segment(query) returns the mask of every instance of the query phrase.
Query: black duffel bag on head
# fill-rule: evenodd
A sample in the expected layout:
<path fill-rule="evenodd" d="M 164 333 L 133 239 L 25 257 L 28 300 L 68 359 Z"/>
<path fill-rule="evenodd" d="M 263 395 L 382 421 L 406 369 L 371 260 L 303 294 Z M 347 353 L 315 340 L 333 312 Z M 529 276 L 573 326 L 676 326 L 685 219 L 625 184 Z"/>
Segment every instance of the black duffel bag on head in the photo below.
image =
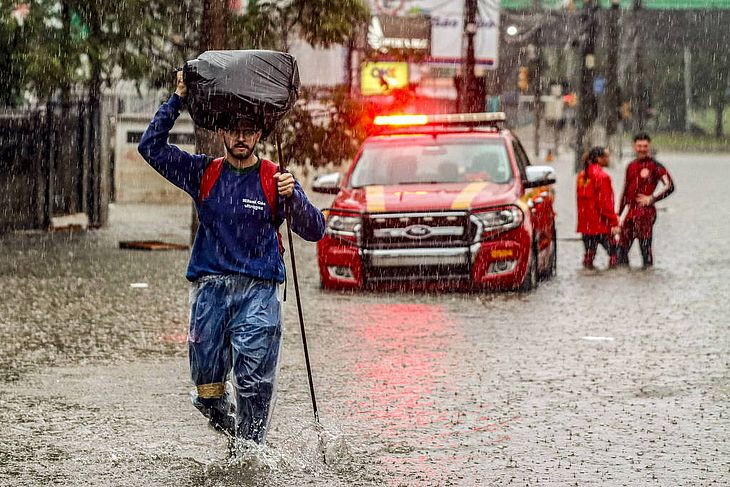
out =
<path fill-rule="evenodd" d="M 191 117 L 196 125 L 211 130 L 236 128 L 241 122 L 255 124 L 262 129 L 264 138 L 271 133 L 280 119 L 292 108 L 298 97 L 300 81 L 296 59 L 288 53 L 264 50 L 230 50 L 226 51 L 206 51 L 196 59 L 187 61 L 183 69 L 183 74 L 188 93 L 186 101 Z"/>

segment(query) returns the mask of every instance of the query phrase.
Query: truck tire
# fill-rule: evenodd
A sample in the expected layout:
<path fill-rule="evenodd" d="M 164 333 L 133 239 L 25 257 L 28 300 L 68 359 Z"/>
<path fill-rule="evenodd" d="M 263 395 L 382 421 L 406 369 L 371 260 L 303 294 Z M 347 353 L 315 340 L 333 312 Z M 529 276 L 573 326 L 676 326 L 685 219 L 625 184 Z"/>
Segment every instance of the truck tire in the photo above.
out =
<path fill-rule="evenodd" d="M 529 257 L 527 270 L 523 279 L 518 288 L 518 292 L 529 292 L 535 289 L 538 285 L 539 281 L 537 261 L 537 254 L 534 242 L 533 243 Z"/>

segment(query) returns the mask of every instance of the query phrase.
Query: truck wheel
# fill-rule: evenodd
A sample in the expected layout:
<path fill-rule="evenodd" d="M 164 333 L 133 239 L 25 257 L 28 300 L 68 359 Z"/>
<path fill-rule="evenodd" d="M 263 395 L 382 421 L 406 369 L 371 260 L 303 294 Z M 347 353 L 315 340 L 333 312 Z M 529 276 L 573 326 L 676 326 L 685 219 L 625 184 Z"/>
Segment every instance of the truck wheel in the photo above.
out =
<path fill-rule="evenodd" d="M 534 243 L 529 256 L 528 268 L 522 281 L 518 288 L 518 292 L 528 292 L 534 290 L 538 285 L 539 279 L 537 261 L 537 254 Z"/>
<path fill-rule="evenodd" d="M 554 229 L 551 246 L 551 254 L 549 264 L 542 274 L 541 279 L 545 280 L 549 280 L 557 275 L 557 237 Z"/>

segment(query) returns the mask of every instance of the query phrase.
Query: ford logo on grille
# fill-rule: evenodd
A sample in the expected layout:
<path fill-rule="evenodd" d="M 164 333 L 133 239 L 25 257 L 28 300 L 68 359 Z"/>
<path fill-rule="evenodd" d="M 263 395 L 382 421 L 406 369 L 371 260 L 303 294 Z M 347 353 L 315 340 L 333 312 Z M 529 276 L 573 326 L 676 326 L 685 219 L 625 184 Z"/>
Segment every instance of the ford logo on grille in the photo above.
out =
<path fill-rule="evenodd" d="M 432 235 L 432 231 L 431 227 L 425 225 L 418 224 L 414 225 L 411 225 L 405 228 L 403 231 L 404 236 L 411 239 L 423 239 L 428 237 Z"/>

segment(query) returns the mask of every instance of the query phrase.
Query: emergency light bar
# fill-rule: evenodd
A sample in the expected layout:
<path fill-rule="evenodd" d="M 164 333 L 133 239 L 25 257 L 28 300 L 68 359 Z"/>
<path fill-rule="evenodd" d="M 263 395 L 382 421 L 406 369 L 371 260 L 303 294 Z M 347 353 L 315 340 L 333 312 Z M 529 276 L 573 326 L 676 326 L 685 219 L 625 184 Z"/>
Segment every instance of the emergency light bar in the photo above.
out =
<path fill-rule="evenodd" d="M 484 112 L 482 113 L 444 114 L 428 115 L 404 115 L 376 116 L 374 120 L 374 125 L 381 126 L 407 126 L 420 125 L 443 124 L 478 124 L 483 123 L 485 124 L 503 122 L 507 121 L 505 112 Z"/>
<path fill-rule="evenodd" d="M 387 126 L 395 126 L 418 125 L 426 125 L 430 119 L 425 115 L 394 115 L 392 116 L 376 116 L 374 120 L 374 125 Z"/>

